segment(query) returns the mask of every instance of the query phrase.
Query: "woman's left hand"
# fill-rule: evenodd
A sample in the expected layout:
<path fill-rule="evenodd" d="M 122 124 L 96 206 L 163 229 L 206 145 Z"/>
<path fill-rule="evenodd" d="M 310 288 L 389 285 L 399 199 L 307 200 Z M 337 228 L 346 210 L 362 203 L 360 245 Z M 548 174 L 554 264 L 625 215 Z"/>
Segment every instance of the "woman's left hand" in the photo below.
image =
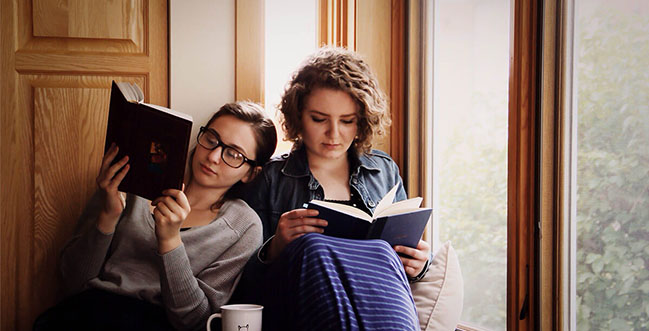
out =
<path fill-rule="evenodd" d="M 158 242 L 158 249 L 160 254 L 164 254 L 176 248 L 182 244 L 180 233 L 180 229 L 182 224 L 187 217 L 191 210 L 189 203 L 186 196 L 183 191 L 175 189 L 168 189 L 162 192 L 163 196 L 156 198 L 151 204 L 156 206 L 153 212 L 155 223 L 155 232 Z"/>
<path fill-rule="evenodd" d="M 410 277 L 415 277 L 419 275 L 425 266 L 426 262 L 430 255 L 430 246 L 425 240 L 420 240 L 416 248 L 413 248 L 405 246 L 394 246 L 395 252 L 403 254 L 409 257 L 399 256 L 404 267 L 406 274 Z"/>

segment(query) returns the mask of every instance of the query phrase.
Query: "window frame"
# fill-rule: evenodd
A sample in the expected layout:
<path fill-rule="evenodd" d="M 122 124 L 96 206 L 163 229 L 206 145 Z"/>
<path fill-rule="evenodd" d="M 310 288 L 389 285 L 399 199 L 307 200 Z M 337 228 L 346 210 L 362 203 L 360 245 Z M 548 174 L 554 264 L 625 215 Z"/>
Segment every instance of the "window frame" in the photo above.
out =
<path fill-rule="evenodd" d="M 557 107 L 558 126 L 556 130 L 558 138 L 556 145 L 558 158 L 556 164 L 558 171 L 558 182 L 554 191 L 558 201 L 557 216 L 558 228 L 554 234 L 558 252 L 555 256 L 555 261 L 558 265 L 556 273 L 557 279 L 554 292 L 547 295 L 558 303 L 559 311 L 554 312 L 556 330 L 576 330 L 576 298 L 572 293 L 576 286 L 576 226 L 576 210 L 571 209 L 571 205 L 576 202 L 576 182 L 577 162 L 575 149 L 577 122 L 572 117 L 572 105 L 575 101 L 572 94 L 573 50 L 574 14 L 574 0 L 556 0 L 558 4 L 556 12 L 559 29 L 555 42 L 559 45 L 557 55 L 557 75 L 559 84 L 554 87 L 557 91 Z"/>
<path fill-rule="evenodd" d="M 565 95 L 562 88 L 568 83 L 564 76 L 566 63 L 564 55 L 566 42 L 565 36 L 566 2 L 561 0 L 544 1 L 541 25 L 542 32 L 541 55 L 541 83 L 539 137 L 540 141 L 539 162 L 540 179 L 539 196 L 540 230 L 543 235 L 539 240 L 539 265 L 544 267 L 539 269 L 539 316 L 545 316 L 539 322 L 540 328 L 557 330 L 570 329 L 563 323 L 566 321 L 564 311 L 568 306 L 561 298 L 561 293 L 566 287 L 561 276 L 565 268 L 563 250 L 565 244 L 562 237 L 564 229 L 561 221 L 565 218 L 562 211 L 566 191 L 564 185 L 566 173 L 564 166 L 566 152 L 562 142 L 566 132 L 568 120 L 563 114 Z"/>
<path fill-rule="evenodd" d="M 263 105 L 265 100 L 264 87 L 265 82 L 264 43 L 264 27 L 265 23 L 264 6 L 265 0 L 236 0 L 235 5 L 235 100 L 246 100 L 258 103 Z"/>
<path fill-rule="evenodd" d="M 507 294 L 507 330 L 533 330 L 540 328 L 539 303 L 539 283 L 538 270 L 540 225 L 538 197 L 539 193 L 539 154 L 540 80 L 540 32 L 539 23 L 542 12 L 542 2 L 513 0 L 512 5 L 511 55 L 510 66 L 508 162 L 508 205 L 507 217 L 508 221 Z"/>

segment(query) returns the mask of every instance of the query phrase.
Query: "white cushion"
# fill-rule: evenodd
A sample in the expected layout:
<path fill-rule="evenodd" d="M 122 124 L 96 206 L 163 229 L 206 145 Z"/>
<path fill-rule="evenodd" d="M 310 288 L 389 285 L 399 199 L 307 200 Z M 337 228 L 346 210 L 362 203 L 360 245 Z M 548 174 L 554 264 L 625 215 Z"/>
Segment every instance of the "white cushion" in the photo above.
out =
<path fill-rule="evenodd" d="M 446 242 L 436 253 L 431 263 L 430 268 L 425 277 L 418 282 L 411 284 L 411 289 L 416 306 L 421 328 L 423 330 L 454 330 L 459 322 L 463 305 L 463 280 L 459 263 L 456 253 L 449 242 Z"/>

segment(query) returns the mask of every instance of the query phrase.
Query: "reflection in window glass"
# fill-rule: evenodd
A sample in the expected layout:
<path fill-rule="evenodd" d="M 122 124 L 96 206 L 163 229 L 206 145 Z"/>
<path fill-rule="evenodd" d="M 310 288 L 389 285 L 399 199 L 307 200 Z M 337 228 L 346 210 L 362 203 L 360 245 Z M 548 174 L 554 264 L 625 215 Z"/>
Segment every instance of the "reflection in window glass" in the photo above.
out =
<path fill-rule="evenodd" d="M 649 83 L 649 2 L 630 0 L 576 0 L 574 23 L 573 110 L 577 118 L 576 232 L 576 325 L 578 330 L 649 330 Z"/>
<path fill-rule="evenodd" d="M 507 214 L 507 148 L 510 0 L 436 0 L 434 14 L 434 156 L 436 164 L 433 181 L 435 186 L 434 215 L 440 242 L 450 240 L 457 251 L 464 279 L 465 293 L 462 321 L 495 330 L 506 330 Z"/>
<path fill-rule="evenodd" d="M 273 118 L 276 118 L 276 107 L 279 102 L 285 85 L 289 80 L 292 74 L 303 60 L 316 49 L 316 27 L 317 21 L 316 0 L 283 0 L 279 1 L 265 1 L 265 108 Z M 278 146 L 275 154 L 286 152 L 291 148 L 291 143 L 283 141 L 283 132 L 279 128 L 278 137 Z"/>

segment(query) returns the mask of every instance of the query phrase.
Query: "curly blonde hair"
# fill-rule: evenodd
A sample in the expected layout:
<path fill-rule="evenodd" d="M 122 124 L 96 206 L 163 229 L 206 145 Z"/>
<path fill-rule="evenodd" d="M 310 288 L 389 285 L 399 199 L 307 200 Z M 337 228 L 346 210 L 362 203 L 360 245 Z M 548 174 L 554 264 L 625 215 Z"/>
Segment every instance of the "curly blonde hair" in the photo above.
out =
<path fill-rule="evenodd" d="M 391 122 L 386 97 L 379 86 L 378 81 L 368 65 L 357 53 L 343 48 L 329 47 L 323 47 L 306 59 L 293 75 L 285 90 L 278 108 L 282 115 L 280 121 L 287 140 L 294 141 L 294 149 L 302 144 L 300 136 L 303 130 L 301 121 L 306 97 L 316 88 L 329 88 L 343 91 L 349 94 L 358 106 L 358 131 L 354 146 L 358 153 L 370 152 L 374 137 L 382 135 Z"/>

